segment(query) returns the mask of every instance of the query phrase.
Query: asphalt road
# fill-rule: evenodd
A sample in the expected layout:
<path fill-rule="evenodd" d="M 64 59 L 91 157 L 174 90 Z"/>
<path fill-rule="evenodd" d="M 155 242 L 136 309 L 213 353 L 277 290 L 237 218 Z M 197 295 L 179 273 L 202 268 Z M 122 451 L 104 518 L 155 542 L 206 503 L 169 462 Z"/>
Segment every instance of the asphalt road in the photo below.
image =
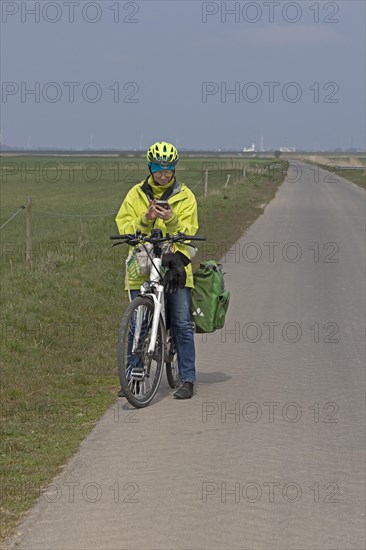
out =
<path fill-rule="evenodd" d="M 17 531 L 9 546 L 24 549 L 307 549 L 365 549 L 364 512 L 365 357 L 364 338 L 365 308 L 364 280 L 365 266 L 365 192 L 351 183 L 301 163 L 292 163 L 288 176 L 272 203 L 232 249 L 225 254 L 226 281 L 233 294 L 225 329 L 212 335 L 196 336 L 198 378 L 197 393 L 191 401 L 174 401 L 165 379 L 152 406 L 136 412 L 122 399 L 106 413 L 62 474 L 54 482 Z"/>

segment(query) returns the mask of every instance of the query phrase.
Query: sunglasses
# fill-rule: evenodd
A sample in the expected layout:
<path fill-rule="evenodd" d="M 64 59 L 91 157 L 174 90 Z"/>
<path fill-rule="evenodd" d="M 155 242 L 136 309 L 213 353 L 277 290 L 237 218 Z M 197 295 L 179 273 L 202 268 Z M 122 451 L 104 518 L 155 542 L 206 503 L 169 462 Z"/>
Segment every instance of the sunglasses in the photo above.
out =
<path fill-rule="evenodd" d="M 173 170 L 161 170 L 163 171 L 158 171 L 153 173 L 153 175 L 159 177 L 166 176 L 170 178 L 173 176 Z"/>

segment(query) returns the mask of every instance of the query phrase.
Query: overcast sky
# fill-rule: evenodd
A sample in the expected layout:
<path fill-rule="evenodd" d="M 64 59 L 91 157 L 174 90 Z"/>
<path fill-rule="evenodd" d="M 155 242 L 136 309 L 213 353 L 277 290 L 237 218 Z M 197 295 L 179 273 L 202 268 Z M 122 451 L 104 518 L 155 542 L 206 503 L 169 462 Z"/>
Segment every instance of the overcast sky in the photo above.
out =
<path fill-rule="evenodd" d="M 265 147 L 293 146 L 303 148 L 365 147 L 365 4 L 364 0 L 278 2 L 274 1 L 240 2 L 202 2 L 198 0 L 170 1 L 125 1 L 107 0 L 96 2 L 72 1 L 1 1 L 1 80 L 2 142 L 11 145 L 36 147 L 41 146 L 80 148 L 145 148 L 157 140 L 172 141 L 182 148 L 243 148 L 254 142 L 259 145 L 262 134 Z"/>

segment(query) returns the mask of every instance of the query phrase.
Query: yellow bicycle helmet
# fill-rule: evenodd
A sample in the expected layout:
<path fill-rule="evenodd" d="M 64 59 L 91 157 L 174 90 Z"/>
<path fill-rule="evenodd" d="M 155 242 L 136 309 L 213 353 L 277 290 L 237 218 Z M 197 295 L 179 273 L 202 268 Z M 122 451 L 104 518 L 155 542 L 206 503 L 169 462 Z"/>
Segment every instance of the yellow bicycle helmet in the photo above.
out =
<path fill-rule="evenodd" d="M 162 166 L 175 164 L 178 162 L 179 158 L 178 152 L 174 145 L 166 142 L 156 142 L 148 149 L 147 154 L 147 159 L 150 163 L 154 163 L 162 165 Z"/>

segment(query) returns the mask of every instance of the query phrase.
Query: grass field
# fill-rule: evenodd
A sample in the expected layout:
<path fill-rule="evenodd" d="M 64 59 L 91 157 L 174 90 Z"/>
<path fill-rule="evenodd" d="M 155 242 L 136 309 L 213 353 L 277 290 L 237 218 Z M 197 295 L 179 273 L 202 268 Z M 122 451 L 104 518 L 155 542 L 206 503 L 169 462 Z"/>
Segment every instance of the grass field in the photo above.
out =
<path fill-rule="evenodd" d="M 300 155 L 295 158 L 297 158 L 318 166 L 323 169 L 329 171 L 354 183 L 365 189 L 366 187 L 366 174 L 365 170 L 366 164 L 366 157 L 358 155 L 356 156 L 342 154 L 336 155 L 322 155 Z M 354 169 L 361 166 L 365 168 Z"/>
<path fill-rule="evenodd" d="M 337 178 L 338 176 L 346 179 L 365 189 L 366 189 L 366 174 L 365 169 L 339 169 L 337 165 L 333 164 L 327 164 L 323 165 L 318 163 L 317 166 L 334 174 L 334 176 L 330 176 Z"/>
<path fill-rule="evenodd" d="M 311 153 L 303 154 L 299 153 L 295 153 L 290 156 L 292 157 L 318 164 L 333 166 L 335 165 L 347 167 L 346 166 L 352 167 L 365 166 L 366 162 L 365 154 L 359 153 L 354 154 L 350 153 L 334 153 L 330 154 L 322 153 Z M 287 158 L 290 157 L 286 153 L 282 155 Z"/>
<path fill-rule="evenodd" d="M 345 178 L 363 188 L 366 189 L 366 175 L 365 170 L 342 170 L 340 171 L 336 171 L 336 174 L 341 177 Z"/>
<path fill-rule="evenodd" d="M 126 305 L 126 297 L 123 288 L 125 250 L 121 246 L 111 250 L 109 236 L 116 232 L 114 217 L 128 189 L 146 176 L 145 162 L 141 159 L 54 157 L 1 157 L 1 224 L 5 223 L 17 209 L 32 196 L 33 271 L 25 270 L 24 255 L 25 214 L 23 210 L 1 230 L 1 342 L 2 346 L 1 385 L 1 477 L 0 486 L 1 538 L 7 537 L 24 512 L 29 509 L 51 479 L 67 461 L 107 408 L 116 402 L 116 392 L 119 387 L 116 371 L 115 353 L 119 321 Z M 189 185 L 197 197 L 199 208 L 200 234 L 207 235 L 208 243 L 202 243 L 194 264 L 202 259 L 219 258 L 263 211 L 263 206 L 273 198 L 287 170 L 287 161 L 200 158 L 180 161 L 177 177 Z M 208 172 L 207 196 L 203 195 L 206 168 Z M 243 162 L 249 165 L 243 180 Z"/>

